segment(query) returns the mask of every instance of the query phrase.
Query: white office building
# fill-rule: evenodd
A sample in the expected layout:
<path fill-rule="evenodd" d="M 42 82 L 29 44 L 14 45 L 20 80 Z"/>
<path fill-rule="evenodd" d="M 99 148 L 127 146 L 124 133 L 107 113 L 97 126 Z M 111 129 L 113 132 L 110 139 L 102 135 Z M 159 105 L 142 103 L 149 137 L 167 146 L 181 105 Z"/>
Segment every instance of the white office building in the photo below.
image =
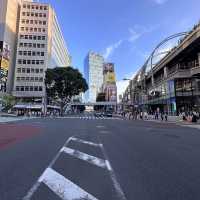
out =
<path fill-rule="evenodd" d="M 96 102 L 96 98 L 99 91 L 100 92 L 102 84 L 103 84 L 103 68 L 104 60 L 103 56 L 102 56 L 97 53 L 91 52 L 90 51 L 85 59 L 84 68 L 85 79 L 86 78 L 89 88 L 89 89 L 85 94 L 85 101 L 88 102 L 92 102 L 92 103 Z"/>

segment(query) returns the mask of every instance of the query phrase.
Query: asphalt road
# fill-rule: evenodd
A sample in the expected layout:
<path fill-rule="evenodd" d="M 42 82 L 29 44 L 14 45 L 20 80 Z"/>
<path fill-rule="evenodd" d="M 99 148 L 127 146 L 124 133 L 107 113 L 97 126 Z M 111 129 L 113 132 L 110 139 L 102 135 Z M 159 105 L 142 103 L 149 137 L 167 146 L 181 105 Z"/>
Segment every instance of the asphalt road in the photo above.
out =
<path fill-rule="evenodd" d="M 36 119 L 5 124 L 0 124 L 0 200 L 57 200 L 61 199 L 74 200 L 82 199 L 86 200 L 196 200 L 200 200 L 200 131 L 196 129 L 181 127 L 174 124 L 166 123 L 158 123 L 138 121 L 127 121 L 116 118 L 112 119 L 100 119 L 80 117 L 71 118 L 64 119 Z"/>

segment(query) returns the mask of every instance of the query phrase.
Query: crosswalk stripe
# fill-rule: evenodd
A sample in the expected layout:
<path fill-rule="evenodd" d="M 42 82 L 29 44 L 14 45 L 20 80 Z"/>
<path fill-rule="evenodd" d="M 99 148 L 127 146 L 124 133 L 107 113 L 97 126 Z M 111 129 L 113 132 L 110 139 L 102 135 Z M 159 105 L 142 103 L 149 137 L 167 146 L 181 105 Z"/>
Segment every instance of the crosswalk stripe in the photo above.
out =
<path fill-rule="evenodd" d="M 62 152 L 66 153 L 79 159 L 89 162 L 89 163 L 97 166 L 102 168 L 106 168 L 107 170 L 107 166 L 105 160 L 95 157 L 79 151 L 77 150 L 72 149 L 67 147 L 63 147 Z"/>
<path fill-rule="evenodd" d="M 99 200 L 93 196 L 66 178 L 54 170 L 50 168 L 47 168 L 44 173 L 39 180 L 39 181 L 44 183 L 46 185 L 56 194 L 63 200 L 87 199 L 88 200 Z"/>
<path fill-rule="evenodd" d="M 86 144 L 97 147 L 99 147 L 101 144 L 94 143 L 89 141 L 83 140 L 78 138 L 72 137 L 71 140 L 74 141 L 81 143 Z"/>

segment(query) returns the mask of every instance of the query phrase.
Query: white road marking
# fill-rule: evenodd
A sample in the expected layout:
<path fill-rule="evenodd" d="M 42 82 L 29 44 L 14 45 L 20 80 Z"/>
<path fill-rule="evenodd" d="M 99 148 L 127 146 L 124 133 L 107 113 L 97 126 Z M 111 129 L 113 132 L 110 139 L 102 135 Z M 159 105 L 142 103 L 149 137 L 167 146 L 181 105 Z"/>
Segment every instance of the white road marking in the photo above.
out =
<path fill-rule="evenodd" d="M 101 145 L 99 144 L 88 141 L 77 138 L 73 137 L 72 136 L 71 141 L 75 141 L 81 143 L 93 146 L 98 147 Z"/>
<path fill-rule="evenodd" d="M 99 125 L 95 127 L 99 128 L 105 128 L 105 126 L 101 125 Z"/>
<path fill-rule="evenodd" d="M 64 147 L 63 150 L 63 152 L 75 157 L 82 160 L 89 162 L 89 163 L 97 166 L 102 168 L 106 168 L 107 170 L 107 166 L 105 160 L 89 155 L 85 153 L 83 153 L 79 151 L 66 147 Z"/>
<path fill-rule="evenodd" d="M 85 191 L 75 184 L 69 180 L 65 178 L 65 177 L 58 173 L 54 170 L 50 168 L 47 168 L 42 176 L 39 181 L 44 183 L 45 184 L 56 194 L 63 200 L 76 200 L 80 199 L 95 200 L 99 200 L 93 196 Z"/>
<path fill-rule="evenodd" d="M 40 176 L 39 178 L 36 182 L 28 192 L 24 198 L 21 200 L 31 200 L 31 198 L 35 192 L 36 192 L 39 187 L 41 183 L 39 180 L 40 180 Z M 51 168 L 54 164 L 62 152 L 62 150 L 63 146 L 61 149 L 57 154 L 49 165 L 48 168 Z M 72 137 L 71 137 L 65 142 L 64 146 L 65 146 L 71 141 Z"/>
<path fill-rule="evenodd" d="M 113 183 L 113 185 L 115 189 L 120 200 L 127 200 L 125 195 L 118 181 L 117 180 L 116 176 L 113 169 L 112 168 L 110 163 L 109 160 L 108 156 L 102 143 L 101 148 L 103 153 L 105 158 L 106 158 L 106 165 L 109 171 L 110 176 Z"/>

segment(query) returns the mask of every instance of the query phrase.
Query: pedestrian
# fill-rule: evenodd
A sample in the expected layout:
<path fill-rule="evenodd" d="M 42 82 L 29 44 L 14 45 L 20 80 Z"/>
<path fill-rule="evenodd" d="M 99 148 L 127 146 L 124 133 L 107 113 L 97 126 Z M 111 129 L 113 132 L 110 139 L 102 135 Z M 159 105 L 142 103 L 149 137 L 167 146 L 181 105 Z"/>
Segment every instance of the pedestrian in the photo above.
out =
<path fill-rule="evenodd" d="M 163 122 L 164 119 L 164 115 L 162 111 L 161 113 L 161 119 Z"/>
<path fill-rule="evenodd" d="M 168 121 L 168 114 L 169 113 L 165 112 L 165 121 Z"/>

